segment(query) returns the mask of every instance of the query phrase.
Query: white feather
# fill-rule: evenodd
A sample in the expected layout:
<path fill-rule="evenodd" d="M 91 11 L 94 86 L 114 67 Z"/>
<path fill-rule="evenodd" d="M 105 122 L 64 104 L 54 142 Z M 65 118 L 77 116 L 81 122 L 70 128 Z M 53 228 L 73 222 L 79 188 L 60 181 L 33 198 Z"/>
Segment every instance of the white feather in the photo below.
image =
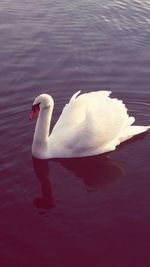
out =
<path fill-rule="evenodd" d="M 78 157 L 89 156 L 103 153 L 114 150 L 118 144 L 136 135 L 144 132 L 148 130 L 150 126 L 131 126 L 135 119 L 129 116 L 126 108 L 122 101 L 115 98 L 110 98 L 109 96 L 111 92 L 107 91 L 102 91 L 87 93 L 79 95 L 81 91 L 79 91 L 73 95 L 68 104 L 66 104 L 59 118 L 50 135 L 51 136 L 47 136 L 47 126 L 50 126 L 53 104 L 50 96 L 45 95 L 45 101 L 42 94 L 42 108 L 40 112 L 42 120 L 42 127 L 39 119 L 36 129 L 36 135 L 33 142 L 32 151 L 34 155 L 40 158 L 74 157 Z M 49 108 L 44 109 L 44 101 L 46 104 L 49 99 L 51 109 Z M 43 138 L 44 143 L 38 136 L 38 131 L 40 137 L 43 136 L 44 128 L 46 128 L 45 135 Z M 41 95 L 33 102 L 36 103 L 41 101 Z"/>

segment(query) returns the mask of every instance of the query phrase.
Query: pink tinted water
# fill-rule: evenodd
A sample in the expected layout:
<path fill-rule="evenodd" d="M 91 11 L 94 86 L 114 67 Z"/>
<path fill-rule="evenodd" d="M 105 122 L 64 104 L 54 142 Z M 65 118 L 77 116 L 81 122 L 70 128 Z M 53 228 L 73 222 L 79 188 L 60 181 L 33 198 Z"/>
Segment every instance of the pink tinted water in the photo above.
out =
<path fill-rule="evenodd" d="M 138 124 L 150 125 L 150 97 L 149 86 L 150 82 L 149 67 L 150 60 L 149 51 L 149 1 L 100 1 L 46 1 L 17 1 L 8 0 L 0 2 L 0 81 L 1 87 L 0 110 L 1 147 L 0 182 L 0 266 L 7 267 L 25 266 L 48 267 L 93 266 L 138 267 L 150 265 L 149 251 L 150 247 L 150 216 L 149 205 L 150 199 L 149 134 L 143 135 L 121 146 L 108 156 L 100 156 L 89 158 L 79 159 L 40 161 L 31 157 L 31 144 L 35 125 L 27 119 L 31 109 L 33 99 L 37 94 L 46 92 L 52 95 L 55 100 L 55 107 L 52 125 L 56 121 L 64 105 L 76 90 L 87 92 L 92 90 L 107 89 L 111 90 L 114 97 L 124 99 L 130 113 L 134 115 Z"/>

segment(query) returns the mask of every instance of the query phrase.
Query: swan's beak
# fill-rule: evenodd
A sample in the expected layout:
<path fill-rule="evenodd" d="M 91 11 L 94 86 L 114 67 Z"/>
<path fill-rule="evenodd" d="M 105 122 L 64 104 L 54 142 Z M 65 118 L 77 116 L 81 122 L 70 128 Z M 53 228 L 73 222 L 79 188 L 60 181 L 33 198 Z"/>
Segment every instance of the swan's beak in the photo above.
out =
<path fill-rule="evenodd" d="M 33 106 L 32 109 L 30 116 L 29 114 L 29 119 L 32 120 L 36 118 L 37 118 L 40 108 L 39 110 L 39 106 L 35 106 L 37 107 Z"/>
<path fill-rule="evenodd" d="M 36 118 L 37 118 L 39 112 L 38 111 L 34 112 L 32 111 L 30 115 L 29 114 L 29 119 L 32 120 Z"/>

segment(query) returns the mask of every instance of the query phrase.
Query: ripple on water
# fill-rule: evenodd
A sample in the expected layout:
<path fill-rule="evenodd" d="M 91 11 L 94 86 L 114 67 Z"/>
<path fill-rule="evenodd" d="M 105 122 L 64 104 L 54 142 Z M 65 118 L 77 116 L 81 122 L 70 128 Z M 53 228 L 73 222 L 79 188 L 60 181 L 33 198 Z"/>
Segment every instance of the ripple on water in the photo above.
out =
<path fill-rule="evenodd" d="M 150 200 L 149 187 L 149 134 L 138 142 L 132 142 L 119 147 L 109 157 L 102 160 L 98 158 L 64 162 L 58 163 L 51 161 L 49 173 L 45 173 L 41 167 L 41 178 L 37 181 L 33 169 L 31 155 L 31 147 L 35 122 L 29 122 L 28 117 L 34 97 L 41 93 L 46 92 L 52 95 L 55 101 L 53 123 L 57 120 L 63 107 L 68 101 L 72 94 L 79 90 L 83 93 L 107 88 L 112 91 L 112 96 L 123 100 L 129 109 L 129 113 L 136 117 L 136 124 L 143 125 L 150 125 L 149 64 L 150 22 L 149 17 L 150 3 L 146 0 L 120 1 L 100 0 L 79 0 L 75 1 L 63 0 L 32 0 L 28 1 L 12 0 L 1 0 L 0 5 L 0 34 L 1 38 L 0 61 L 0 81 L 1 87 L 0 110 L 0 127 L 1 131 L 0 146 L 1 151 L 0 168 L 0 189 L 1 233 L 3 244 L 1 253 L 7 260 L 8 265 L 1 262 L 1 266 L 23 266 L 48 266 L 52 262 L 54 266 L 72 266 L 72 258 L 75 259 L 73 266 L 111 266 L 113 257 L 114 266 L 128 266 L 129 262 L 137 266 L 149 266 L 149 204 Z M 40 217 L 37 211 L 45 204 L 44 200 L 51 200 L 51 180 L 57 207 L 49 211 L 49 215 L 46 219 Z M 38 168 L 38 172 L 41 165 L 37 162 Z"/>

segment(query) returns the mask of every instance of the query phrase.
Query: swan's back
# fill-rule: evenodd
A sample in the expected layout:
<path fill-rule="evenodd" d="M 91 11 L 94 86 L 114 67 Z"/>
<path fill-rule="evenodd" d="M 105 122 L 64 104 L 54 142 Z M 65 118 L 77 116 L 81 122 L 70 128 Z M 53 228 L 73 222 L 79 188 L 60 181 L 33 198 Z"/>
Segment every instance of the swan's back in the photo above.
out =
<path fill-rule="evenodd" d="M 97 92 L 93 92 L 79 95 L 80 91 L 73 95 L 69 102 L 64 108 L 60 117 L 58 121 L 54 127 L 51 134 L 51 139 L 55 144 L 57 138 L 57 147 L 61 148 L 65 143 L 65 149 L 74 155 L 78 155 L 82 156 L 89 155 L 93 155 L 106 152 L 114 149 L 121 141 L 121 136 L 130 126 L 134 122 L 134 118 L 129 116 L 127 113 L 127 109 L 121 100 L 115 98 L 113 99 L 109 97 L 111 92 L 105 91 L 101 91 Z M 56 150 L 56 146 L 54 145 Z"/>

